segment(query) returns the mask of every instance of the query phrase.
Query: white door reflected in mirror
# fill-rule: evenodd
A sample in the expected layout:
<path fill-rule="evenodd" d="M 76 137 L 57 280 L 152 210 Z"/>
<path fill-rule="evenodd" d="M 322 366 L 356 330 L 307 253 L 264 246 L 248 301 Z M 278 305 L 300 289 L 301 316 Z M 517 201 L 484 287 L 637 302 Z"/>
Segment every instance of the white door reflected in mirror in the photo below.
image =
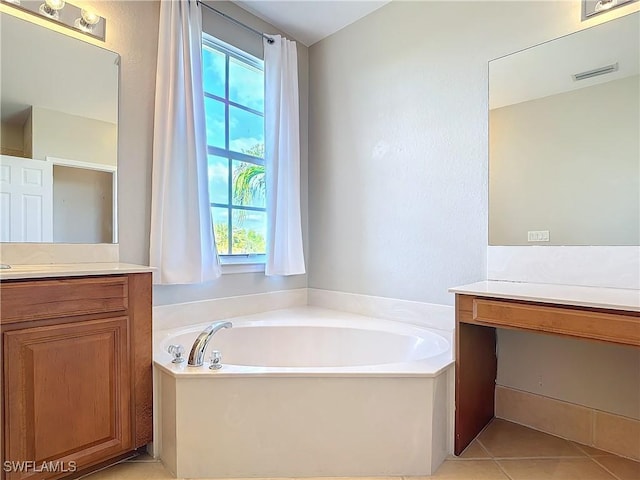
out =
<path fill-rule="evenodd" d="M 0 242 L 53 242 L 53 168 L 51 162 L 1 155 L 0 160 Z"/>

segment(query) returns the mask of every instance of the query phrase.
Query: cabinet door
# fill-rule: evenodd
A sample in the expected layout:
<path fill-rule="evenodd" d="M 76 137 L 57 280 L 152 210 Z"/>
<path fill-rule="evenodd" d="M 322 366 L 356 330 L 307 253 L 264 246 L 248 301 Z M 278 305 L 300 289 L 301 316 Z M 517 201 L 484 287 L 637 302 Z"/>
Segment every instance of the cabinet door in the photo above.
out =
<path fill-rule="evenodd" d="M 132 449 L 130 396 L 130 360 L 128 332 L 128 316 L 17 330 L 3 333 L 3 343 L 5 411 L 5 462 L 32 461 L 37 469 L 45 462 L 59 462 L 59 467 L 80 469 Z M 8 472 L 7 479 L 39 479 L 59 477 L 61 472 L 31 472 Z"/>

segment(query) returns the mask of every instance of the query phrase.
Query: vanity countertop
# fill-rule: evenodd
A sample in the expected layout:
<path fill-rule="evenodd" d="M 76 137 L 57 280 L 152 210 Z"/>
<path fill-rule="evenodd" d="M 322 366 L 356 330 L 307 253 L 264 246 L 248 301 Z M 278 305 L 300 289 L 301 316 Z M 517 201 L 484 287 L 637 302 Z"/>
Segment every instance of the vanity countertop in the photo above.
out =
<path fill-rule="evenodd" d="M 124 263 L 72 263 L 68 264 L 42 264 L 38 265 L 18 264 L 12 264 L 10 269 L 0 269 L 0 280 L 31 279 L 51 277 L 69 277 L 93 275 L 116 275 L 121 274 L 153 272 L 155 268 L 151 267 Z"/>
<path fill-rule="evenodd" d="M 640 311 L 640 290 L 634 289 L 625 289 L 564 285 L 500 281 L 482 281 L 476 283 L 450 288 L 449 291 L 453 293 L 487 297 L 576 306 L 631 311 Z"/>

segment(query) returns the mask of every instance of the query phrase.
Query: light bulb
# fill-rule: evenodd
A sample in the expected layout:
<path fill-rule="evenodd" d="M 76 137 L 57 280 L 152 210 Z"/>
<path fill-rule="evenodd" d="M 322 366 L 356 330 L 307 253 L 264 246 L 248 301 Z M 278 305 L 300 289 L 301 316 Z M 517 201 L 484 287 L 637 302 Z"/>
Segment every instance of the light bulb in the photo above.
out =
<path fill-rule="evenodd" d="M 86 33 L 93 33 L 93 27 L 100 21 L 101 17 L 95 13 L 89 10 L 81 9 L 81 17 L 76 19 L 73 25 L 80 30 Z"/>
<path fill-rule="evenodd" d="M 93 25 L 97 24 L 100 20 L 101 17 L 95 13 L 89 10 L 83 9 L 81 9 L 81 16 L 83 21 L 88 25 Z"/>
<path fill-rule="evenodd" d="M 594 12 L 599 12 L 607 10 L 617 5 L 617 0 L 602 0 L 598 1 L 594 8 Z"/>
<path fill-rule="evenodd" d="M 45 3 L 41 4 L 39 8 L 39 12 L 43 15 L 49 18 L 53 19 L 58 20 L 59 16 L 59 12 L 65 5 L 65 0 L 45 0 Z"/>
<path fill-rule="evenodd" d="M 65 0 L 45 0 L 46 5 L 50 7 L 53 10 L 61 10 L 65 5 Z"/>

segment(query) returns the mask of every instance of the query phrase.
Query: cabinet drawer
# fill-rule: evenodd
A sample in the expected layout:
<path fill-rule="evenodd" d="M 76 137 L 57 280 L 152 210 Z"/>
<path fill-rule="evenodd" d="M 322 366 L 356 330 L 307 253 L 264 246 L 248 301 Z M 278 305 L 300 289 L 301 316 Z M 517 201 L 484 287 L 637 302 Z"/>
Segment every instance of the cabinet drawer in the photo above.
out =
<path fill-rule="evenodd" d="M 128 309 L 128 280 L 126 276 L 109 276 L 84 278 L 3 282 L 0 286 L 0 322 L 4 324 L 10 323 L 78 315 L 112 312 L 122 312 Z"/>
<path fill-rule="evenodd" d="M 480 298 L 473 298 L 472 323 L 511 328 L 515 328 L 587 338 L 630 345 L 640 345 L 640 317 L 615 313 L 546 306 L 524 304 Z"/>

